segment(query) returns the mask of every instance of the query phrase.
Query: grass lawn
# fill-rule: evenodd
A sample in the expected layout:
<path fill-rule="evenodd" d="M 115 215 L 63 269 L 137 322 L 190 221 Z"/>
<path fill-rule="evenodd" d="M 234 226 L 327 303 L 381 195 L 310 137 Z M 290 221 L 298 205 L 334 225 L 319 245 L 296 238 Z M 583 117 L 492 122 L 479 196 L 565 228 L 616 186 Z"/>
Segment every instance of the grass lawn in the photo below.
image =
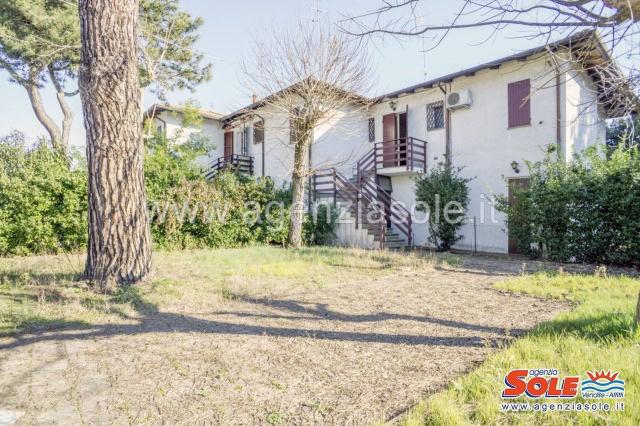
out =
<path fill-rule="evenodd" d="M 0 259 L 0 348 L 0 372 L 0 408 L 24 412 L 23 423 L 129 422 L 134 423 L 197 423 L 216 418 L 222 423 L 303 423 L 307 421 L 356 424 L 402 418 L 405 425 L 440 424 L 640 424 L 640 332 L 634 328 L 633 319 L 640 280 L 621 277 L 541 273 L 525 274 L 524 262 L 473 257 L 318 248 L 291 251 L 270 247 L 253 247 L 234 250 L 202 250 L 155 253 L 155 275 L 143 285 L 125 288 L 112 295 L 97 294 L 79 279 L 85 258 L 79 255 Z M 595 369 L 619 371 L 626 383 L 625 412 L 597 413 L 501 413 L 503 378 L 510 369 L 555 368 L 563 375 L 580 375 Z M 547 318 L 524 338 L 510 340 Z M 424 400 L 422 395 L 438 392 Z"/>
<path fill-rule="evenodd" d="M 603 277 L 540 273 L 529 276 L 524 276 L 497 283 L 497 288 L 507 291 L 525 293 L 541 297 L 567 300 L 577 305 L 574 309 L 538 326 L 532 333 L 490 358 L 471 373 L 453 381 L 447 389 L 430 397 L 414 409 L 404 421 L 405 425 L 514 424 L 589 425 L 609 424 L 616 425 L 640 425 L 640 331 L 634 327 L 633 321 L 640 281 L 623 277 Z M 554 413 L 508 413 L 500 411 L 501 393 L 504 387 L 503 379 L 508 370 L 555 367 L 563 375 L 579 375 L 584 378 L 585 372 L 599 369 L 618 371 L 625 384 L 625 412 L 595 413 L 576 412 Z M 524 397 L 516 401 L 528 401 Z"/>
<path fill-rule="evenodd" d="M 78 326 L 107 322 L 118 322 L 162 309 L 177 311 L 204 308 L 222 300 L 243 296 L 254 297 L 309 288 L 322 288 L 328 284 L 346 283 L 396 271 L 418 268 L 438 262 L 456 263 L 457 258 L 420 254 L 405 255 L 391 252 L 377 252 L 328 248 L 314 248 L 292 251 L 271 247 L 253 247 L 248 249 L 200 250 L 156 253 L 154 258 L 155 274 L 149 282 L 139 286 L 124 288 L 114 295 L 97 294 L 79 279 L 83 268 L 84 256 L 77 255 L 61 256 L 47 256 L 0 259 L 0 336 L 28 331 L 52 329 L 71 324 Z"/>

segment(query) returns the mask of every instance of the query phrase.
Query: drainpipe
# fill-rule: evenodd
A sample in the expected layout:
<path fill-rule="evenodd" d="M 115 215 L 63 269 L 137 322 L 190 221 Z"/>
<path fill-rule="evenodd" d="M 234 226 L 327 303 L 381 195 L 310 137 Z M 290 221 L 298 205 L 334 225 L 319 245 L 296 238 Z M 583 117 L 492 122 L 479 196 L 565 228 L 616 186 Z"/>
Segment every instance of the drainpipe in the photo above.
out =
<path fill-rule="evenodd" d="M 262 147 L 261 158 L 262 168 L 261 166 L 262 173 L 262 177 L 265 177 L 265 152 L 266 136 L 266 132 L 265 119 L 260 115 L 254 112 L 254 116 L 258 117 L 260 120 L 262 124 L 262 130 L 263 134 Z"/>
<path fill-rule="evenodd" d="M 446 101 L 447 89 L 442 85 L 438 86 L 445 96 L 444 108 L 445 110 L 445 167 L 451 167 L 452 163 L 451 130 L 451 125 L 452 115 L 450 110 L 446 106 Z"/>
<path fill-rule="evenodd" d="M 557 66 L 555 67 L 556 91 L 556 139 L 558 154 L 559 156 L 562 155 L 562 122 L 561 99 L 561 75 Z"/>

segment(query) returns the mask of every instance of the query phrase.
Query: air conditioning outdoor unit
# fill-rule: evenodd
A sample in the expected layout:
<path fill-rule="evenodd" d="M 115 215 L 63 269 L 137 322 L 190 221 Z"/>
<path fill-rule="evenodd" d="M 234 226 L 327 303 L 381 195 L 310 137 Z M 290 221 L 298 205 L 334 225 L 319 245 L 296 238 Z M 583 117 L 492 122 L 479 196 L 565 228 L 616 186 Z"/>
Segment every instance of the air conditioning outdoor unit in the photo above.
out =
<path fill-rule="evenodd" d="M 469 108 L 472 104 L 472 96 L 470 90 L 465 89 L 457 92 L 453 92 L 447 95 L 446 102 L 448 109 L 453 110 L 463 108 Z"/>

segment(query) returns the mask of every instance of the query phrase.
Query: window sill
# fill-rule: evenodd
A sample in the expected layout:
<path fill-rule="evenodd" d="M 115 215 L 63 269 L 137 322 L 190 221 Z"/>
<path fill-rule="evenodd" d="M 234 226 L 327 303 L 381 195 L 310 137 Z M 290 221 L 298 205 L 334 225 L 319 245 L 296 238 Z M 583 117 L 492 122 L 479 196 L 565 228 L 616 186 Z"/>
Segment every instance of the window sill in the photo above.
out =
<path fill-rule="evenodd" d="M 527 127 L 532 127 L 532 124 L 530 123 L 526 123 L 528 124 L 524 124 L 515 126 L 508 127 L 507 130 L 522 128 Z"/>

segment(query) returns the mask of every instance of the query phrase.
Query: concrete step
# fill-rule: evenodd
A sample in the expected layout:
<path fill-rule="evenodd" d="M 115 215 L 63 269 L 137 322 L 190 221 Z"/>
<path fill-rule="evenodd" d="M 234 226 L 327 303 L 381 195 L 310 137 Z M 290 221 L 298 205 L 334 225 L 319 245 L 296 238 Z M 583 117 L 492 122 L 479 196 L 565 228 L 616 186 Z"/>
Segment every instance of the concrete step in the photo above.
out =
<path fill-rule="evenodd" d="M 406 242 L 385 242 L 384 247 L 388 249 L 402 249 L 406 247 L 408 247 L 407 246 Z"/>

